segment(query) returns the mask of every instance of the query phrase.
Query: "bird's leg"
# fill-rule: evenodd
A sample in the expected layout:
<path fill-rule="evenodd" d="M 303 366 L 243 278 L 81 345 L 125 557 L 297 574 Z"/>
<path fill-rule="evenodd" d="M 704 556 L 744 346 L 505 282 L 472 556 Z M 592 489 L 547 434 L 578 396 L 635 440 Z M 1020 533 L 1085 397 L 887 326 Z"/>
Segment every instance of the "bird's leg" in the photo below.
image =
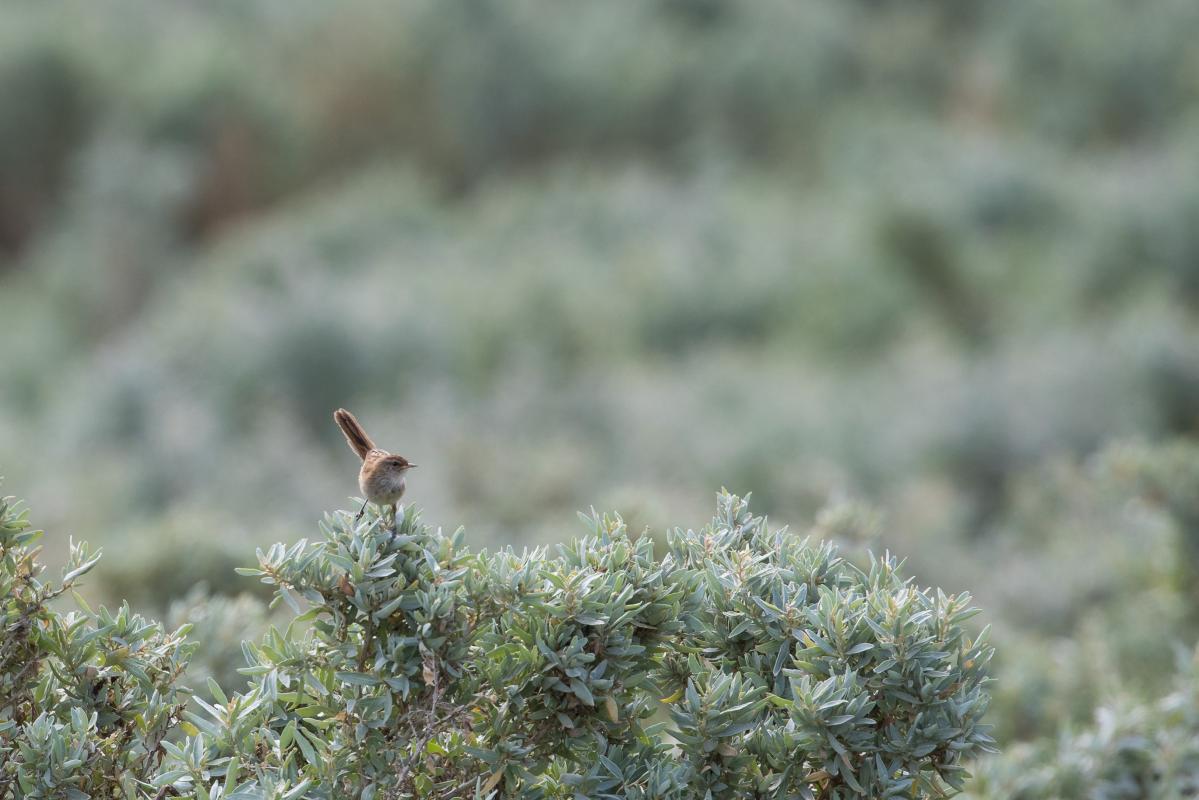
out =
<path fill-rule="evenodd" d="M 365 512 L 368 501 L 364 499 L 363 505 L 358 513 L 353 521 L 356 523 L 361 519 Z"/>

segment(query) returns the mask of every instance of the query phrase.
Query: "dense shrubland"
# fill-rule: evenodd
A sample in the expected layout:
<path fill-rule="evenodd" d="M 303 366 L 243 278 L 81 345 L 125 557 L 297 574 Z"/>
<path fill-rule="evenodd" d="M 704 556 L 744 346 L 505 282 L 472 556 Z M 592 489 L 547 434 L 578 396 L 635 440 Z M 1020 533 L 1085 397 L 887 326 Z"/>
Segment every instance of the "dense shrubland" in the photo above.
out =
<path fill-rule="evenodd" d="M 1199 654 L 1181 661 L 1174 689 L 1155 701 L 1145 702 L 1114 693 L 1089 726 L 1065 730 L 1061 736 L 1015 746 L 1005 758 L 986 763 L 964 797 L 994 800 L 1087 800 L 1097 798 L 1164 800 L 1194 796 L 1199 787 L 1199 685 L 1196 674 Z"/>
<path fill-rule="evenodd" d="M 107 530 L 162 531 L 222 548 L 230 502 L 239 528 L 264 541 L 345 493 L 326 410 L 343 403 L 380 416 L 414 452 L 439 452 L 436 494 L 422 501 L 487 536 L 550 535 L 578 506 L 634 502 L 658 526 L 702 502 L 701 485 L 752 486 L 764 510 L 799 519 L 833 490 L 864 494 L 889 509 L 911 480 L 946 484 L 938 525 L 979 535 L 1001 523 L 1019 473 L 1058 453 L 1088 454 L 1111 436 L 1195 433 L 1199 390 L 1194 317 L 1196 165 L 1185 111 L 1199 92 L 1188 53 L 1197 12 L 1184 0 L 1162 3 L 1148 28 L 1127 25 L 1123 0 L 1062 4 L 1048 15 L 1037 4 L 822 2 L 740 5 L 675 2 L 533 5 L 412 0 L 396 6 L 300 2 L 182 11 L 126 0 L 120 26 L 76 2 L 1 11 L 0 227 L 14 231 L 0 257 L 0 314 L 9 330 L 0 395 L 0 452 L 50 449 L 59 458 L 14 462 L 9 477 L 34 488 L 32 500 L 96 542 Z M 79 502 L 53 505 L 43 463 L 53 460 Z M 99 575 L 116 598 L 140 587 L 104 564 Z M 264 494 L 262 478 L 285 464 L 299 479 Z M 214 556 L 206 581 L 229 574 Z"/>
<path fill-rule="evenodd" d="M 119 0 L 115 11 L 72 0 L 0 7 L 0 461 L 49 529 L 73 532 L 108 551 L 80 590 L 87 603 L 131 607 L 200 643 L 181 681 L 204 693 L 210 675 L 228 696 L 247 691 L 240 640 L 262 641 L 291 614 L 231 568 L 245 563 L 246 542 L 289 541 L 352 488 L 351 466 L 327 410 L 349 404 L 387 441 L 423 463 L 411 495 L 433 519 L 462 520 L 479 546 L 559 541 L 578 507 L 620 508 L 632 531 L 699 524 L 707 486 L 754 489 L 755 507 L 779 520 L 805 520 L 833 499 L 813 530 L 852 553 L 898 551 L 919 583 L 977 596 L 997 647 L 991 721 L 1005 753 L 973 792 L 1039 795 L 1137 796 L 1098 782 L 1120 737 L 1187 735 L 1162 708 L 1196 639 L 1196 436 L 1199 432 L 1199 163 L 1195 159 L 1197 6 L 1188 0 L 1162 0 L 1150 15 L 1124 0 L 899 3 L 886 1 L 561 3 L 349 0 L 333 10 L 314 0 L 178 5 Z M 70 560 L 65 537 L 50 537 L 44 557 L 53 570 Z M 1049 771 L 1058 747 L 1083 777 Z"/>
<path fill-rule="evenodd" d="M 843 560 L 830 544 L 768 527 L 737 498 L 723 495 L 713 523 L 698 532 L 675 529 L 656 558 L 653 537 L 630 538 L 619 516 L 585 516 L 588 535 L 556 550 L 471 552 L 462 534 L 430 529 L 409 508 L 394 535 L 373 515 L 356 525 L 347 511 L 326 517 L 320 538 L 260 550 L 258 567 L 239 570 L 272 586 L 287 627 L 265 629 L 259 600 L 212 600 L 195 593 L 171 615 L 198 621 L 173 631 L 123 608 L 116 613 L 49 605 L 97 564 L 84 545 L 74 546 L 60 582 L 43 579 L 36 540 L 19 506 L 6 499 L 0 531 L 4 642 L 0 671 L 6 704 L 0 711 L 1 788 L 20 798 L 120 790 L 151 795 L 304 797 L 351 796 L 373 784 L 379 796 L 449 796 L 486 787 L 511 796 L 690 797 L 710 787 L 716 797 L 814 796 L 879 797 L 890 789 L 922 797 L 964 785 L 970 798 L 1178 797 L 1193 790 L 1194 662 L 1179 655 L 1194 641 L 1193 587 L 1185 571 L 1199 447 L 1181 442 L 1163 447 L 1117 444 L 1083 465 L 1060 464 L 1015 489 L 1019 512 L 962 579 L 978 581 L 1004 609 L 994 636 L 1002 645 L 992 718 L 1011 745 L 1002 756 L 977 758 L 993 741 L 977 719 L 987 707 L 985 669 L 991 651 L 970 619 L 969 599 L 914 589 L 889 558 Z M 821 513 L 812 532 L 853 542 L 878 537 L 877 517 L 866 509 L 844 506 Z M 979 777 L 963 785 L 965 766 Z"/>
<path fill-rule="evenodd" d="M 239 570 L 272 586 L 297 616 L 283 632 L 273 627 L 258 641 L 243 641 L 248 687 L 227 693 L 211 676 L 195 695 L 180 682 L 194 645 L 184 642 L 189 626 L 170 633 L 130 612 L 55 611 L 49 604 L 96 564 L 83 547 L 75 548 L 60 582 L 45 582 L 25 514 L 9 499 L 0 504 L 0 627 L 6 633 L 0 655 L 0 797 L 395 798 L 407 797 L 786 798 L 939 797 L 964 785 L 964 762 L 993 743 L 982 720 L 991 647 L 962 626 L 975 612 L 968 597 L 921 589 L 899 576 L 895 560 L 870 558 L 864 570 L 840 558 L 832 546 L 767 526 L 740 498 L 723 494 L 714 521 L 701 531 L 673 530 L 660 560 L 649 537 L 631 538 L 619 516 L 585 516 L 589 534 L 549 553 L 546 549 L 471 553 L 460 529 L 450 536 L 422 524 L 410 506 L 392 531 L 374 514 L 357 524 L 346 511 L 325 518 L 322 539 L 260 549 L 258 567 Z"/>

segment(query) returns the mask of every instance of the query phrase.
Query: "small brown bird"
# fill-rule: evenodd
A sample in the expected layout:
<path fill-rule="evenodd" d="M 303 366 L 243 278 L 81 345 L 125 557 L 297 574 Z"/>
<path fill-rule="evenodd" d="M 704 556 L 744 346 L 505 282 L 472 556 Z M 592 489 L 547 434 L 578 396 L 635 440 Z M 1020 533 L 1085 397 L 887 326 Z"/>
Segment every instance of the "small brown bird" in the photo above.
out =
<path fill-rule="evenodd" d="M 367 502 L 373 502 L 381 507 L 390 506 L 394 528 L 396 524 L 397 505 L 406 488 L 405 473 L 416 466 L 403 457 L 377 448 L 353 414 L 340 407 L 334 414 L 334 420 L 342 431 L 349 445 L 363 461 L 359 474 L 359 486 L 365 498 L 363 505 L 355 519 L 355 523 L 363 516 Z"/>

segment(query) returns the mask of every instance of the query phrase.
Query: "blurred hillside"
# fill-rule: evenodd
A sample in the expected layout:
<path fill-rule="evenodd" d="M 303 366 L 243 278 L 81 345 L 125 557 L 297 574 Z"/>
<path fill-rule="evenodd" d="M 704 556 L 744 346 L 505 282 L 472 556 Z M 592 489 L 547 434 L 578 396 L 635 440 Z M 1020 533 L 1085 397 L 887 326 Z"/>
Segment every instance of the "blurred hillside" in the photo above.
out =
<path fill-rule="evenodd" d="M 1198 599 L 1187 591 L 1186 515 L 1137 482 L 1181 451 L 1106 443 L 1183 441 L 1199 432 L 1199 19 L 1195 2 L 926 0 L 555 2 L 456 0 L 157 3 L 129 0 L 98 6 L 80 1 L 0 6 L 0 467 L 7 491 L 27 496 L 61 548 L 68 532 L 109 550 L 91 590 L 103 598 L 128 597 L 150 610 L 194 602 L 197 580 L 219 593 L 248 587 L 230 568 L 253 560 L 249 544 L 309 535 L 322 510 L 348 505 L 357 466 L 329 417 L 339 404 L 355 410 L 380 443 L 416 460 L 409 499 L 481 545 L 558 541 L 577 532 L 577 508 L 617 508 L 635 526 L 700 525 L 716 488 L 753 492 L 757 510 L 850 542 L 904 553 L 920 581 L 975 593 L 998 632 L 1033 656 L 1008 660 L 997 722 L 1006 737 L 1032 738 L 1064 720 L 1086 722 L 1114 673 L 1151 693 L 1169 684 L 1174 643 L 1191 644 Z M 1173 627 L 1146 644 L 1142 613 Z"/>

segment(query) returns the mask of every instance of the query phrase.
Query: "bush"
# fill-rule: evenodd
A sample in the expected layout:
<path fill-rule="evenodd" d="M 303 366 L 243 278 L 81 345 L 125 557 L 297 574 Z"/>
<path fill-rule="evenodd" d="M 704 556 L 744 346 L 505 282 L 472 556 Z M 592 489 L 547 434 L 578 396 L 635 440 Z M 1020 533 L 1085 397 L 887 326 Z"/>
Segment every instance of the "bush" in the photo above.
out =
<path fill-rule="evenodd" d="M 1177 553 L 1173 561 L 1178 586 L 1188 603 L 1191 619 L 1199 619 L 1199 444 L 1190 439 L 1179 439 L 1162 445 L 1127 444 L 1110 448 L 1105 454 L 1105 464 L 1112 473 L 1128 482 L 1143 502 L 1164 512 L 1175 531 Z"/>
<path fill-rule="evenodd" d="M 38 582 L 24 517 L 5 504 L 1 543 L 6 637 L 0 674 L 9 701 L 0 710 L 0 798 L 113 796 L 226 798 L 465 797 L 567 798 L 932 797 L 963 786 L 962 760 L 991 747 L 982 713 L 990 648 L 960 625 L 974 613 L 968 599 L 918 589 L 900 577 L 892 558 L 874 560 L 863 570 L 786 530 L 771 531 L 741 498 L 722 493 L 714 521 L 702 531 L 672 531 L 665 558 L 655 559 L 651 538 L 630 539 L 619 516 L 584 516 L 591 533 L 550 554 L 545 550 L 470 553 L 461 529 L 450 535 L 423 525 L 410 506 L 392 531 L 376 515 L 356 524 L 348 511 L 326 517 L 323 542 L 272 546 L 251 570 L 298 614 L 286 632 L 273 628 L 257 643 L 246 642 L 248 690 L 231 696 L 209 679 L 211 697 L 184 711 L 189 692 L 177 683 L 187 664 L 186 627 L 170 635 L 127 610 L 57 614 L 46 605 L 95 563 L 80 546 L 57 588 Z"/>
<path fill-rule="evenodd" d="M 148 797 L 149 782 L 161 772 L 164 739 L 178 729 L 189 694 L 177 685 L 193 646 L 184 644 L 185 628 L 170 634 L 122 606 L 115 616 L 105 609 L 58 613 L 48 604 L 73 586 L 99 560 L 82 545 L 71 546 L 71 557 L 58 584 L 43 583 L 34 545 L 42 532 L 30 530 L 24 514 L 10 497 L 0 500 L 0 639 L 0 798 L 85 800 L 90 797 Z"/>
<path fill-rule="evenodd" d="M 66 50 L 55 43 L 33 36 L 18 44 L 6 41 L 0 57 L 0 95 L 5 123 L 0 130 L 0 174 L 5 178 L 0 184 L 0 272 L 4 267 L 3 258 L 17 252 L 53 214 L 61 194 L 69 160 L 76 149 L 89 133 L 93 122 L 95 100 L 89 78 Z"/>
<path fill-rule="evenodd" d="M 1008 800 L 1081 800 L 1100 797 L 1106 800 L 1157 800 L 1196 796 L 1199 786 L 1199 652 L 1180 673 L 1173 691 L 1156 701 L 1142 704 L 1124 696 L 1098 710 L 1093 727 L 1067 733 L 1056 739 L 1014 750 L 1007 756 L 985 765 L 967 797 L 982 800 L 989 798 Z"/>
<path fill-rule="evenodd" d="M 185 597 L 172 603 L 166 612 L 165 622 L 169 629 L 189 625 L 188 640 L 200 645 L 189 663 L 184 679 L 190 685 L 205 685 L 210 678 L 226 689 L 243 689 L 248 679 L 237 671 L 245 665 L 242 641 L 259 639 L 269 626 L 265 604 L 256 597 L 246 594 L 231 596 L 210 593 L 207 585 L 200 583 L 192 587 Z"/>

